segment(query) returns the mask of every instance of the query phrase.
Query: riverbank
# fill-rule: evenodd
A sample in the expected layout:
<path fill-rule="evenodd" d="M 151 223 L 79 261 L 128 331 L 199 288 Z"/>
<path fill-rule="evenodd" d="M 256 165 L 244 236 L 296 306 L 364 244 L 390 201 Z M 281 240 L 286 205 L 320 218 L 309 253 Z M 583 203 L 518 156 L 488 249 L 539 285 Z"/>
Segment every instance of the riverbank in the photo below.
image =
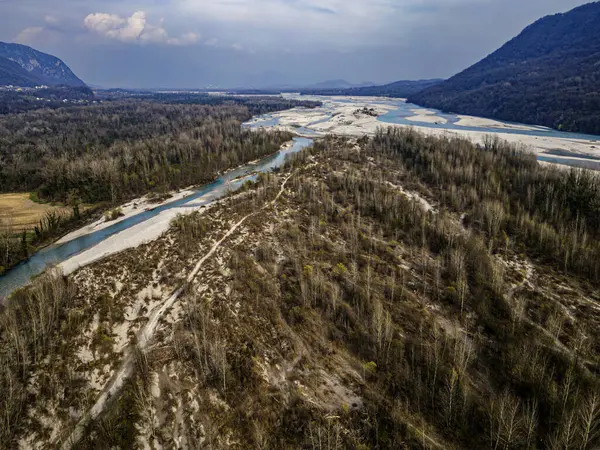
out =
<path fill-rule="evenodd" d="M 108 256 L 122 251 L 129 248 L 137 247 L 142 244 L 155 240 L 168 230 L 173 219 L 180 214 L 187 214 L 197 211 L 208 209 L 209 205 L 210 194 L 196 199 L 194 206 L 168 209 L 136 226 L 131 227 L 112 235 L 86 250 L 76 254 L 64 261 L 60 263 L 57 267 L 64 275 L 68 275 L 80 268 L 102 259 Z M 136 215 L 135 211 L 131 214 L 121 220 L 123 221 Z M 85 229 L 78 238 L 85 235 Z M 108 223 L 105 227 L 110 225 L 113 223 Z M 186 198 L 183 195 L 181 199 Z"/>
<path fill-rule="evenodd" d="M 424 109 L 412 109 L 411 111 L 416 115 L 409 117 L 407 117 L 406 120 L 414 122 L 428 123 L 433 124 L 445 124 L 449 121 L 445 118 L 438 116 L 435 111 Z"/>
<path fill-rule="evenodd" d="M 109 220 L 104 216 L 81 228 L 75 230 L 67 234 L 55 242 L 57 244 L 63 244 L 83 236 L 99 231 L 128 219 L 150 208 L 156 208 L 166 204 L 186 197 L 194 193 L 191 187 L 178 191 L 172 191 L 168 193 L 168 198 L 162 201 L 157 202 L 153 200 L 153 196 L 149 194 L 139 198 L 134 199 L 118 207 L 121 211 L 122 215 L 114 220 Z"/>
<path fill-rule="evenodd" d="M 11 260 L 8 264 L 0 265 L 0 278 L 20 265 L 26 263 L 35 254 L 53 245 L 64 236 L 72 232 L 101 217 L 106 207 L 107 206 L 99 204 L 92 206 L 88 206 L 80 212 L 80 216 L 76 219 L 72 214 L 69 216 L 63 214 L 55 216 L 55 219 L 59 221 L 54 230 L 46 229 L 40 232 L 36 232 L 32 230 L 15 230 L 4 237 L 3 244 L 13 249 L 5 254 L 10 254 Z"/>
<path fill-rule="evenodd" d="M 293 153 L 309 145 L 313 141 L 303 138 L 294 138 L 294 140 L 283 143 L 278 151 L 259 160 L 225 171 L 212 182 L 193 190 L 189 188 L 176 192 L 169 198 L 157 204 L 148 196 L 129 201 L 122 206 L 124 215 L 116 220 L 108 221 L 98 216 L 92 221 L 62 237 L 52 245 L 46 247 L 32 255 L 30 259 L 15 267 L 4 276 L 0 276 L 0 297 L 6 298 L 15 290 L 29 283 L 30 279 L 50 267 L 57 267 L 67 274 L 110 255 L 155 239 L 168 229 L 173 218 L 180 214 L 189 213 L 207 208 L 210 204 L 242 186 L 246 181 L 256 179 L 259 172 L 266 172 L 282 165 L 287 154 Z"/>
<path fill-rule="evenodd" d="M 491 135 L 524 148 L 540 156 L 558 152 L 568 153 L 570 157 L 552 158 L 556 163 L 565 164 L 578 158 L 600 158 L 600 141 L 596 142 L 592 139 L 586 139 L 576 134 L 557 137 L 555 131 L 543 127 L 520 124 L 513 124 L 482 118 L 461 115 L 455 117 L 455 123 L 448 124 L 448 128 L 443 128 L 447 121 L 442 113 L 427 109 L 417 108 L 412 105 L 404 104 L 402 99 L 342 97 L 328 97 L 324 98 L 303 96 L 308 99 L 318 99 L 323 102 L 323 106 L 314 110 L 293 109 L 275 113 L 253 121 L 253 126 L 279 130 L 294 131 L 294 127 L 299 126 L 320 136 L 335 134 L 357 137 L 375 134 L 380 127 L 411 127 L 420 132 L 432 136 L 458 136 L 466 138 L 479 145 Z M 381 120 L 389 113 L 400 109 L 407 108 L 406 117 L 400 115 L 398 121 L 406 123 L 393 123 L 393 120 Z M 373 109 L 376 115 L 359 114 L 364 108 Z M 472 128 L 481 128 L 480 132 Z"/>
<path fill-rule="evenodd" d="M 168 230 L 173 220 L 180 214 L 184 215 L 199 211 L 204 212 L 219 203 L 219 199 L 230 191 L 238 188 L 249 179 L 255 178 L 260 171 L 260 161 L 267 161 L 279 154 L 292 151 L 295 141 L 288 141 L 281 146 L 280 150 L 258 161 L 254 161 L 225 171 L 212 183 L 204 187 L 206 191 L 203 195 L 195 197 L 188 202 L 169 209 L 168 205 L 180 201 L 184 202 L 189 197 L 199 192 L 190 189 L 175 193 L 172 198 L 160 205 L 154 205 L 154 210 L 160 207 L 168 207 L 139 224 L 130 227 L 110 236 L 88 249 L 74 255 L 59 264 L 58 267 L 66 276 L 80 268 L 100 260 L 108 256 L 122 251 L 129 248 L 133 248 L 158 238 Z M 119 220 L 121 222 L 126 221 L 139 213 L 141 204 L 149 204 L 143 199 L 138 198 L 139 202 L 134 201 L 127 204 L 129 208 Z M 84 237 L 89 230 L 82 229 L 76 237 Z M 265 164 L 261 171 L 269 170 L 273 165 Z M 105 228 L 115 222 L 108 222 L 97 226 Z M 215 185 L 212 189 L 208 188 L 211 184 Z M 137 213 L 134 207 L 137 203 Z M 220 179 L 222 184 L 218 184 Z"/>
<path fill-rule="evenodd" d="M 158 202 L 154 200 L 154 196 L 150 193 L 144 196 L 133 199 L 118 207 L 121 211 L 122 215 L 115 220 L 107 220 L 106 217 L 102 217 L 94 222 L 86 226 L 76 230 L 66 235 L 57 241 L 56 244 L 63 244 L 73 240 L 101 230 L 129 219 L 134 216 L 142 212 L 162 207 L 170 203 L 185 199 L 195 193 L 194 186 L 190 186 L 184 189 L 167 192 L 168 198 Z M 245 166 L 257 164 L 261 160 L 254 160 L 236 167 L 228 169 L 217 175 L 212 182 L 214 182 L 219 177 L 240 169 Z M 290 149 L 294 141 L 285 142 L 278 151 L 264 158 L 267 158 L 277 153 Z M 246 175 L 238 177 L 243 179 Z"/>

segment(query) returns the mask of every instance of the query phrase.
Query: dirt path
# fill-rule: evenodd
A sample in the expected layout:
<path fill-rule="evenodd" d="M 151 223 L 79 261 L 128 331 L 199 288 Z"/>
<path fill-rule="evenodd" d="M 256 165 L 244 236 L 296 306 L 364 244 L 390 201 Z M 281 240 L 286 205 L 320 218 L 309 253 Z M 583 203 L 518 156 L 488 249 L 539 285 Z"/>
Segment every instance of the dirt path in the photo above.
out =
<path fill-rule="evenodd" d="M 171 296 L 152 312 L 148 321 L 138 334 L 137 347 L 142 351 L 147 349 L 152 339 L 160 321 L 166 311 L 170 309 L 188 286 L 195 278 L 205 263 L 238 228 L 249 218 L 258 212 L 254 212 L 247 215 L 231 227 L 219 241 L 215 243 L 209 251 L 198 262 L 187 278 L 185 283 L 173 292 Z M 71 433 L 65 440 L 61 448 L 70 449 L 81 439 L 86 426 L 91 421 L 97 418 L 103 411 L 109 399 L 118 393 L 133 372 L 135 349 L 130 348 L 119 369 L 104 388 L 93 407 L 84 414 Z M 275 205 L 284 192 L 286 184 L 293 174 L 289 174 L 283 182 L 279 192 L 273 201 L 263 206 L 262 210 Z"/>

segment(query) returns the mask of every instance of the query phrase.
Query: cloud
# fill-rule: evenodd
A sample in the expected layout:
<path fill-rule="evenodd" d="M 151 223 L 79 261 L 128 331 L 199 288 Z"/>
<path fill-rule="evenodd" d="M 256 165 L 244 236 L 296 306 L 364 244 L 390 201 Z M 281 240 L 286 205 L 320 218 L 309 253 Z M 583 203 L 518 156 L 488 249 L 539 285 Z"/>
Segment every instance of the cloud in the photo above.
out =
<path fill-rule="evenodd" d="M 146 16 L 144 12 L 139 11 L 134 13 L 131 17 L 125 19 L 113 14 L 99 13 L 90 14 L 84 20 L 84 26 L 89 30 L 105 36 L 111 39 L 115 39 L 126 42 L 139 40 L 146 26 Z M 150 33 L 151 36 L 155 36 L 156 31 Z"/>
<path fill-rule="evenodd" d="M 521 31 L 528 24 L 544 15 L 565 11 L 591 0 L 243 0 L 0 0 L 0 40 L 17 40 L 67 60 L 78 75 L 87 81 L 100 85 L 148 87 L 195 87 L 206 84 L 218 84 L 222 86 L 249 85 L 259 82 L 248 78 L 252 74 L 281 72 L 286 83 L 305 83 L 341 78 L 356 82 L 367 80 L 386 82 L 400 79 L 450 76 L 485 56 Z M 108 40 L 125 45 L 98 45 Z M 245 48 L 242 52 L 231 47 L 237 42 Z M 202 30 L 203 37 L 187 32 Z"/>
<path fill-rule="evenodd" d="M 32 46 L 37 46 L 42 43 L 46 45 L 54 45 L 60 42 L 62 37 L 60 31 L 51 28 L 34 26 L 35 27 L 28 27 L 20 31 L 13 41 L 22 44 Z"/>
<path fill-rule="evenodd" d="M 31 44 L 35 43 L 37 39 L 40 35 L 44 33 L 44 27 L 29 27 L 24 29 L 15 37 L 14 41 L 21 44 Z"/>
<path fill-rule="evenodd" d="M 53 45 L 61 41 L 67 31 L 63 28 L 61 20 L 54 16 L 50 15 L 46 15 L 43 19 L 43 23 L 38 26 L 29 26 L 20 31 L 16 37 L 13 40 L 18 43 L 34 46 L 41 44 L 49 45 Z"/>
<path fill-rule="evenodd" d="M 184 34 L 181 37 L 177 38 L 169 38 L 167 42 L 168 43 L 172 45 L 188 45 L 196 43 L 201 39 L 201 35 L 198 34 L 193 32 L 188 33 Z"/>
<path fill-rule="evenodd" d="M 54 16 L 50 15 L 46 15 L 44 18 L 44 22 L 49 25 L 54 26 L 59 25 L 60 21 L 59 19 Z"/>
<path fill-rule="evenodd" d="M 189 21 L 195 20 L 203 23 L 203 29 L 228 43 L 242 42 L 244 46 L 266 51 L 291 48 L 295 51 L 311 51 L 318 49 L 349 51 L 359 48 L 412 45 L 419 45 L 414 40 L 415 35 L 421 37 L 422 30 L 441 41 L 451 40 L 456 36 L 466 36 L 469 46 L 481 47 L 480 42 L 487 43 L 486 49 L 490 50 L 502 40 L 511 37 L 530 22 L 545 14 L 565 10 L 587 0 L 472 0 L 232 0 L 171 0 L 172 13 Z M 489 36 L 481 35 L 474 39 L 474 31 L 479 32 L 483 28 Z M 437 30 L 441 25 L 450 33 L 447 37 Z"/>
<path fill-rule="evenodd" d="M 220 39 L 231 43 L 242 42 L 245 47 L 249 47 L 268 50 L 285 46 L 290 48 L 307 50 L 326 47 L 340 50 L 351 49 L 357 46 L 366 46 L 374 44 L 389 43 L 391 33 L 394 39 L 402 39 L 407 33 L 407 28 L 411 21 L 411 17 L 403 12 L 404 6 L 429 0 L 371 0 L 367 2 L 363 0 L 213 0 L 209 1 L 189 0 L 176 0 L 172 13 L 191 21 L 196 20 L 203 23 L 203 28 L 214 34 Z"/>
<path fill-rule="evenodd" d="M 179 37 L 170 37 L 168 32 L 163 26 L 162 19 L 158 25 L 149 24 L 145 12 L 141 11 L 137 11 L 129 17 L 125 18 L 115 14 L 99 13 L 89 14 L 84 20 L 84 27 L 90 31 L 110 39 L 128 43 L 157 44 L 174 45 L 181 46 L 194 44 L 200 40 L 200 35 L 192 32 L 184 34 Z"/>

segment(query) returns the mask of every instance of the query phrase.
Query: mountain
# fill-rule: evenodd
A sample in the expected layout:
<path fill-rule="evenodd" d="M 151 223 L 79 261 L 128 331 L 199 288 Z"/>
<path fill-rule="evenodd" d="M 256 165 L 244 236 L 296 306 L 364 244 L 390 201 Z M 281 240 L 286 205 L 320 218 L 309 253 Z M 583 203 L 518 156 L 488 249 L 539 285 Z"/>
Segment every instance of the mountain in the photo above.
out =
<path fill-rule="evenodd" d="M 235 87 L 214 86 L 214 90 L 224 89 L 230 92 L 236 92 L 241 93 L 245 92 L 258 91 L 263 93 L 272 92 L 294 92 L 320 90 L 360 88 L 361 87 L 373 85 L 373 82 L 365 81 L 358 83 L 352 83 L 342 79 L 328 80 L 311 84 L 292 80 L 289 76 L 281 72 L 271 70 L 246 76 L 243 83 Z"/>
<path fill-rule="evenodd" d="M 0 85 L 32 86 L 37 84 L 41 84 L 41 80 L 37 77 L 29 73 L 18 64 L 15 62 L 0 56 Z"/>
<path fill-rule="evenodd" d="M 478 63 L 446 81 L 409 97 L 409 101 L 426 106 L 454 112 L 548 126 L 559 129 L 600 134 L 600 2 L 594 2 L 574 9 L 570 12 L 544 17 L 528 27 L 518 36 Z"/>
<path fill-rule="evenodd" d="M 308 87 L 311 89 L 345 89 L 350 88 L 355 86 L 351 83 L 342 79 L 337 79 L 335 80 L 328 80 L 323 82 L 317 83 Z"/>
<path fill-rule="evenodd" d="M 12 44 L 0 42 L 0 85 L 7 85 L 11 84 L 21 86 L 32 86 L 38 84 L 43 84 L 55 86 L 61 85 L 73 87 L 80 87 L 85 86 L 84 82 L 78 78 L 64 62 L 54 56 L 40 52 L 30 47 L 18 44 Z"/>
<path fill-rule="evenodd" d="M 399 81 L 385 85 L 371 86 L 356 86 L 348 88 L 316 88 L 306 89 L 302 91 L 303 94 L 312 95 L 337 95 L 360 96 L 381 96 L 399 98 L 403 98 L 421 91 L 430 87 L 438 84 L 444 80 L 433 79 L 431 80 L 419 80 L 413 81 L 407 80 Z"/>

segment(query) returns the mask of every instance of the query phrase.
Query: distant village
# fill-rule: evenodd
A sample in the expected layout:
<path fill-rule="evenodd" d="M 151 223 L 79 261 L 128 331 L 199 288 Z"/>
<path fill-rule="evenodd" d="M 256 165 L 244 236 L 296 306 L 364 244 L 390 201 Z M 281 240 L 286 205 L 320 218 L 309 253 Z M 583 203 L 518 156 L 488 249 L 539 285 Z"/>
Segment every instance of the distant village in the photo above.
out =
<path fill-rule="evenodd" d="M 33 87 L 29 87 L 10 85 L 0 85 L 0 92 L 14 92 L 28 94 L 32 94 L 38 91 L 44 91 L 53 88 L 47 85 L 40 85 Z M 100 103 L 100 101 L 84 99 L 56 99 L 45 97 L 35 97 L 35 100 L 41 102 L 54 102 L 58 101 L 67 104 L 67 103 L 76 104 L 93 104 Z M 33 101 L 33 94 L 31 97 Z"/>
<path fill-rule="evenodd" d="M 33 87 L 25 87 L 10 85 L 6 85 L 4 86 L 0 86 L 0 90 L 8 91 L 25 92 L 29 92 L 37 90 L 46 89 L 50 87 L 46 85 L 41 85 Z"/>

